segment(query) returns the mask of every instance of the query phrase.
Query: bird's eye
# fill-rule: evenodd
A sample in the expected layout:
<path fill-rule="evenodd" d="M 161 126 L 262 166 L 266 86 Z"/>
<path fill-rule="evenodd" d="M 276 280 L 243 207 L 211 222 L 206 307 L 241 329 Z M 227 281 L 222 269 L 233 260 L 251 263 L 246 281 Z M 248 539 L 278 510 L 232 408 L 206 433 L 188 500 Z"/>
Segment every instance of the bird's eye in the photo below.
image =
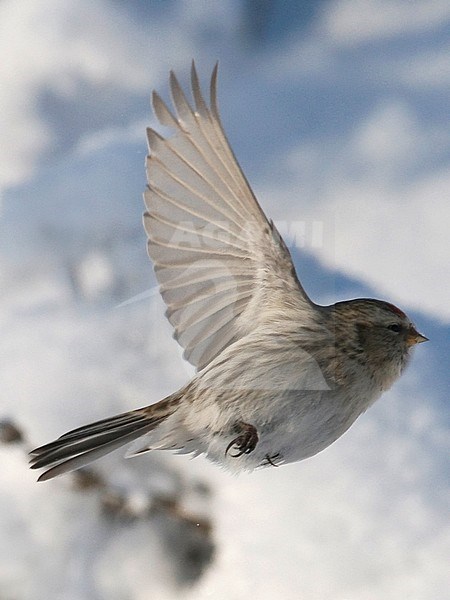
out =
<path fill-rule="evenodd" d="M 388 329 L 396 333 L 399 333 L 401 330 L 401 326 L 398 324 L 392 324 L 388 326 Z"/>

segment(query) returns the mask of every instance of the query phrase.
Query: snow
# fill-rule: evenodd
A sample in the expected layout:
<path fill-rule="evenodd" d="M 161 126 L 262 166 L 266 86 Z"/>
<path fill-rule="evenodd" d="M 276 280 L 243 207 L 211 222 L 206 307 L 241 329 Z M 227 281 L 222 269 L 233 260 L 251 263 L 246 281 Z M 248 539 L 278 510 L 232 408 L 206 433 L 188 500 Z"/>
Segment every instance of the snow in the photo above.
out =
<path fill-rule="evenodd" d="M 0 36 L 4 68 L 0 71 L 0 283 L 1 429 L 7 418 L 21 431 L 24 441 L 0 442 L 0 597 L 22 600 L 63 599 L 80 600 L 170 598 L 240 600 L 247 597 L 317 600 L 432 600 L 449 598 L 448 456 L 450 441 L 448 412 L 449 286 L 448 190 L 450 181 L 447 54 L 449 9 L 445 0 L 333 0 L 319 4 L 311 21 L 291 22 L 289 30 L 265 38 L 265 14 L 251 32 L 243 27 L 241 2 L 116 3 L 111 0 L 5 0 L 0 7 Z M 220 59 L 219 98 L 224 123 L 236 153 L 262 204 L 289 241 L 301 279 L 315 301 L 326 303 L 352 296 L 381 296 L 402 306 L 431 341 L 419 347 L 405 376 L 336 443 L 316 457 L 294 465 L 234 477 L 206 461 L 159 452 L 126 461 L 119 452 L 95 464 L 89 472 L 39 484 L 27 465 L 26 451 L 81 424 L 156 401 L 180 387 L 192 374 L 171 334 L 146 253 L 141 221 L 146 125 L 156 126 L 148 105 L 151 88 L 167 93 L 167 71 L 173 67 L 186 83 L 192 56 L 205 83 L 216 58 Z M 283 3 L 273 2 L 273 11 L 283 12 Z"/>

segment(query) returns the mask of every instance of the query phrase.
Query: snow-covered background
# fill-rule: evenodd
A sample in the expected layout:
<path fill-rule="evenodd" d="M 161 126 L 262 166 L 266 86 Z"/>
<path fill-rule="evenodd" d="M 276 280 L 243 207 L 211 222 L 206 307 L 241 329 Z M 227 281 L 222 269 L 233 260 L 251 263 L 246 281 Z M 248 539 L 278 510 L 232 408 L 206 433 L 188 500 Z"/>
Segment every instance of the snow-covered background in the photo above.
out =
<path fill-rule="evenodd" d="M 450 222 L 450 5 L 448 0 L 161 1 L 131 0 L 4 0 L 0 5 L 0 422 L 0 598 L 7 600 L 243 599 L 250 596 L 268 600 L 442 600 L 450 597 L 449 456 Z M 25 451 L 85 422 L 156 401 L 184 383 L 192 372 L 171 336 L 146 253 L 141 221 L 146 125 L 156 125 L 149 106 L 150 90 L 156 88 L 167 98 L 167 71 L 173 67 L 186 85 L 192 57 L 205 84 L 216 59 L 220 60 L 219 97 L 223 120 L 235 151 L 266 212 L 275 219 L 290 245 L 300 277 L 314 300 L 324 303 L 361 295 L 385 298 L 401 306 L 432 341 L 419 347 L 405 377 L 334 445 L 306 462 L 234 477 L 203 460 L 156 453 L 125 462 L 120 452 L 99 462 L 83 476 L 66 476 L 45 484 L 35 484 L 36 473 L 27 469 Z M 143 300 L 126 303 L 142 293 Z"/>

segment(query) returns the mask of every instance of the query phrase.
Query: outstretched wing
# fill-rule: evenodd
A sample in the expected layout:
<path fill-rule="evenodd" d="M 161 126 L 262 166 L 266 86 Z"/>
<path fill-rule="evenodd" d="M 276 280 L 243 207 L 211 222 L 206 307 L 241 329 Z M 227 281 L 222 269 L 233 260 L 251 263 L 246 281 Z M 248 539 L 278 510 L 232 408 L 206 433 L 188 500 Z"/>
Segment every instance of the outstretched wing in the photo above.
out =
<path fill-rule="evenodd" d="M 153 93 L 153 109 L 160 123 L 175 130 L 175 136 L 165 139 L 152 129 L 147 130 L 150 152 L 147 162 L 148 186 L 144 196 L 147 210 L 144 215 L 144 226 L 148 236 L 148 249 L 167 309 L 166 315 L 175 329 L 175 337 L 183 348 L 185 358 L 199 369 L 203 368 L 226 347 L 252 330 L 260 323 L 292 314 L 292 309 L 304 313 L 305 320 L 314 307 L 297 279 L 290 255 L 274 224 L 265 217 L 230 147 L 220 121 L 216 98 L 217 64 L 211 75 L 210 108 L 204 101 L 194 63 L 192 63 L 191 80 L 194 108 L 188 102 L 174 74 L 169 74 L 175 117 L 157 93 Z"/>

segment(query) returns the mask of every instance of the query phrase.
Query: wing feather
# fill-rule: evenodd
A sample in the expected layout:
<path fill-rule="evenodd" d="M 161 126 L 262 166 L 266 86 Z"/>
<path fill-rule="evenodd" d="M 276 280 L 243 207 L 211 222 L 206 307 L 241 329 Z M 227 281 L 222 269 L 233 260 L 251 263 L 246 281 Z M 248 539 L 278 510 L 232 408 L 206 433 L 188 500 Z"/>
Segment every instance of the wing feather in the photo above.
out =
<path fill-rule="evenodd" d="M 191 78 L 193 105 L 187 99 L 174 73 L 169 73 L 173 113 L 155 91 L 152 96 L 154 112 L 160 123 L 173 129 L 175 134 L 167 139 L 152 129 L 146 130 L 151 154 L 147 158 L 147 173 L 148 185 L 144 197 L 147 210 L 144 215 L 144 227 L 148 237 L 148 252 L 153 261 L 162 296 L 167 306 L 167 316 L 175 331 L 174 335 L 184 349 L 184 356 L 199 369 L 203 368 L 227 346 L 248 333 L 258 325 L 274 318 L 292 318 L 292 309 L 299 320 L 308 321 L 315 309 L 298 281 L 289 252 L 273 223 L 268 221 L 256 199 L 232 151 L 221 123 L 217 102 L 217 64 L 213 70 L 210 87 L 210 106 L 205 102 L 194 63 L 192 63 Z"/>

